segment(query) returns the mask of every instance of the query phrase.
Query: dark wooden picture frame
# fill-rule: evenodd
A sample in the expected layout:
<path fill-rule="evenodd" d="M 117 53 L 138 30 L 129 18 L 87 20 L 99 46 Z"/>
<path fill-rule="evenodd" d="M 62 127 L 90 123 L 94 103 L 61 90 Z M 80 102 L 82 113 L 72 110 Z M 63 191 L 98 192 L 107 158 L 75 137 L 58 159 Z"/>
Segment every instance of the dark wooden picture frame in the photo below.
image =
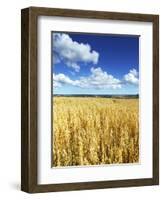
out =
<path fill-rule="evenodd" d="M 22 9 L 21 14 L 21 190 L 30 193 L 44 192 L 65 191 L 72 190 L 95 189 L 136 186 L 159 185 L 159 15 L 141 14 L 121 13 L 92 11 L 74 10 L 64 9 L 48 8 L 30 7 L 28 8 Z M 37 169 L 37 90 L 38 86 L 37 79 L 37 20 L 39 16 L 59 16 L 80 18 L 121 20 L 145 22 L 152 22 L 153 26 L 153 177 L 151 178 L 107 181 L 89 182 L 83 182 L 55 184 L 39 185 L 37 181 L 38 174 Z"/>

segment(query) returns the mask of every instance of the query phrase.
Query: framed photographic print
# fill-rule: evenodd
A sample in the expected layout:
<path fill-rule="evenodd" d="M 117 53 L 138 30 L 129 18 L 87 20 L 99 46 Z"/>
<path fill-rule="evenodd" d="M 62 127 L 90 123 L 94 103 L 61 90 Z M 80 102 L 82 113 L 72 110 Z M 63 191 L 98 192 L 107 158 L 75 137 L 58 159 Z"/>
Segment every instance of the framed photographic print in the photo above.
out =
<path fill-rule="evenodd" d="M 22 36 L 21 41 L 22 76 L 21 91 L 22 95 L 21 150 L 21 190 L 31 193 L 90 189 L 97 189 L 119 187 L 158 185 L 159 181 L 159 19 L 159 15 L 91 11 L 48 8 L 31 7 L 22 10 L 21 15 Z"/>

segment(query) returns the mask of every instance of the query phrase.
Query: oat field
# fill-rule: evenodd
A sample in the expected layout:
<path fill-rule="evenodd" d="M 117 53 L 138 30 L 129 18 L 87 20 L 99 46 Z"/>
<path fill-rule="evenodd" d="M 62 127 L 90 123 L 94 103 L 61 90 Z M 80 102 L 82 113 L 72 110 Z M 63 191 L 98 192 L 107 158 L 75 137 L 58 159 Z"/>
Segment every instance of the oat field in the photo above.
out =
<path fill-rule="evenodd" d="M 88 97 L 53 97 L 53 153 L 52 157 L 53 163 L 53 167 L 73 166 L 90 165 L 110 164 L 131 163 L 139 162 L 139 111 L 139 99 L 120 99 Z"/>

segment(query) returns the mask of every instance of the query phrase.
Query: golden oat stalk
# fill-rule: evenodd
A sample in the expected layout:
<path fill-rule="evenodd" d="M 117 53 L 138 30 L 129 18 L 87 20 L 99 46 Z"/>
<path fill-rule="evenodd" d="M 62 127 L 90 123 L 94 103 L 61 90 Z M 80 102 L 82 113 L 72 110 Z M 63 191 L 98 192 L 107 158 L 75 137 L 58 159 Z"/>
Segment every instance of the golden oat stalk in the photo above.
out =
<path fill-rule="evenodd" d="M 122 163 L 134 163 L 139 162 L 139 132 L 138 99 L 116 99 L 84 97 L 79 98 L 73 97 L 54 97 L 53 100 L 53 167 L 83 165 L 92 165 Z"/>

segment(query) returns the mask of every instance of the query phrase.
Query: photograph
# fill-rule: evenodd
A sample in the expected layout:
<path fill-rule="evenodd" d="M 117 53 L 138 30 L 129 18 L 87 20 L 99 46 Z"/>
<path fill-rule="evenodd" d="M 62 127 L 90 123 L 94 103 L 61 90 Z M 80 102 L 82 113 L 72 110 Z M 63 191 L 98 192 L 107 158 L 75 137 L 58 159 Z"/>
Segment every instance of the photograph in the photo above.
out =
<path fill-rule="evenodd" d="M 64 191 L 130 187 L 159 185 L 159 14 L 106 11 L 40 7 L 29 7 L 21 10 L 21 190 L 30 193 L 59 192 Z"/>
<path fill-rule="evenodd" d="M 75 33 L 52 32 L 52 84 L 52 136 L 53 140 L 52 151 L 52 167 L 80 166 L 89 165 L 124 164 L 139 162 L 139 36 L 129 35 L 122 35 Z"/>

